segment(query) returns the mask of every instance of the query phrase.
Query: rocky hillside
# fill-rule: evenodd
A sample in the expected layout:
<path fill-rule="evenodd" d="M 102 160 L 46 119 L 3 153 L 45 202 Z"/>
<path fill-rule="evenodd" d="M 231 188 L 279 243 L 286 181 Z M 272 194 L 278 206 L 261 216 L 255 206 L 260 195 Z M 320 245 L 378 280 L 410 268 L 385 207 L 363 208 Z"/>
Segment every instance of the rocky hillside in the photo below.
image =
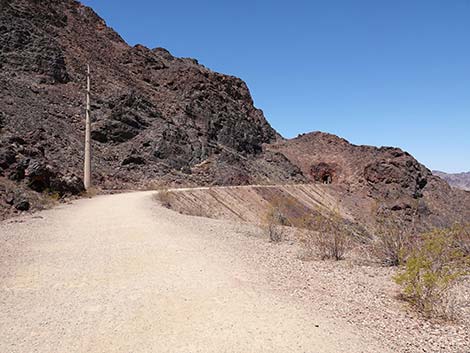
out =
<path fill-rule="evenodd" d="M 192 59 L 175 57 L 162 48 L 131 47 L 91 9 L 74 0 L 0 0 L 0 214 L 5 215 L 32 207 L 37 209 L 45 200 L 83 192 L 82 181 L 84 126 L 85 74 L 87 63 L 92 67 L 92 98 L 93 180 L 98 187 L 105 189 L 143 188 L 154 181 L 176 185 L 225 185 L 319 183 L 326 184 L 344 208 L 360 222 L 368 221 L 378 207 L 408 218 L 419 212 L 423 224 L 444 225 L 457 220 L 468 219 L 468 193 L 455 191 L 406 153 L 398 149 L 355 146 L 335 136 L 319 133 L 308 134 L 292 140 L 284 140 L 269 124 L 261 111 L 255 107 L 247 85 L 240 79 L 214 72 Z"/>
<path fill-rule="evenodd" d="M 457 173 L 451 174 L 439 171 L 433 171 L 433 174 L 438 176 L 445 180 L 446 181 L 453 187 L 459 189 L 470 191 L 470 172 Z"/>
<path fill-rule="evenodd" d="M 407 153 L 398 148 L 386 147 L 358 146 L 334 135 L 320 132 L 301 135 L 294 139 L 271 144 L 267 148 L 274 153 L 281 153 L 292 163 L 299 167 L 306 179 L 312 182 L 328 184 L 338 193 L 338 203 L 352 214 L 360 224 L 370 224 L 377 215 L 381 213 L 391 216 L 403 222 L 425 228 L 432 226 L 446 226 L 454 222 L 470 222 L 470 193 L 454 189 Z"/>
<path fill-rule="evenodd" d="M 257 181 L 303 181 L 300 171 L 281 155 L 262 151 L 262 145 L 281 139 L 267 122 L 261 110 L 255 108 L 246 84 L 238 78 L 213 72 L 192 59 L 176 58 L 163 48 L 150 49 L 139 45 L 131 47 L 92 10 L 73 0 L 1 0 L 0 10 L 0 176 L 41 193 L 52 192 L 61 194 L 81 192 L 81 176 L 84 127 L 85 68 L 88 62 L 92 67 L 93 163 L 93 179 L 100 187 L 109 188 L 139 187 L 155 179 L 163 179 L 168 182 L 191 184 L 245 184 Z M 2 192 L 10 195 L 4 207 L 17 203 L 26 197 L 11 195 L 8 181 L 3 181 Z"/>

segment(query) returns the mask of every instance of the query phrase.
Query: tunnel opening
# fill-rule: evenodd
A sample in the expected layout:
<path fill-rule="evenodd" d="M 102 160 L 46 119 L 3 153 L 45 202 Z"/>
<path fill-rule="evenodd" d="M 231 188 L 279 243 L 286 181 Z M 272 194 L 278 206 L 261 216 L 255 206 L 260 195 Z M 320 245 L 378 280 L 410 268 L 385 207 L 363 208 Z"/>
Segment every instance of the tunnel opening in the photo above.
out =
<path fill-rule="evenodd" d="M 323 162 L 319 162 L 319 163 L 311 165 L 310 174 L 314 181 L 324 184 L 333 184 L 338 168 L 336 164 L 331 164 Z"/>
<path fill-rule="evenodd" d="M 329 174 L 325 174 L 324 176 L 323 174 L 322 180 L 323 184 L 331 184 L 332 182 L 332 176 Z"/>

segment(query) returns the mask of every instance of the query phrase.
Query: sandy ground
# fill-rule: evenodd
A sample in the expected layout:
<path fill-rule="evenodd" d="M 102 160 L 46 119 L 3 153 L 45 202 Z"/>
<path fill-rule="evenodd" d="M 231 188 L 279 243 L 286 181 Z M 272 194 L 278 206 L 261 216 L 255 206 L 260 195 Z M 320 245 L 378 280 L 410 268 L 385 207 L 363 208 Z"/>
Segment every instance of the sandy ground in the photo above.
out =
<path fill-rule="evenodd" d="M 380 343 L 373 335 L 369 336 L 340 318 L 334 318 L 312 309 L 296 296 L 287 295 L 273 284 L 268 273 L 252 266 L 261 250 L 247 248 L 246 245 L 266 248 L 266 239 L 254 239 L 249 242 L 246 234 L 237 234 L 237 226 L 217 221 L 180 215 L 157 206 L 150 191 L 97 197 L 79 201 L 37 214 L 0 223 L 0 352 L 239 352 L 394 352 L 393 348 Z"/>
<path fill-rule="evenodd" d="M 346 260 L 337 262 L 316 260 L 304 261 L 305 257 L 294 228 L 285 228 L 285 240 L 277 244 L 266 242 L 266 235 L 254 224 L 262 220 L 266 211 L 265 201 L 258 192 L 265 188 L 292 195 L 313 210 L 316 204 L 331 206 L 327 191 L 319 185 L 278 185 L 274 186 L 255 186 L 182 189 L 171 193 L 171 208 L 186 214 L 221 219 L 218 223 L 200 217 L 200 222 L 206 226 L 210 224 L 220 243 L 230 247 L 247 264 L 261 276 L 269 278 L 268 283 L 285 297 L 294 297 L 315 313 L 348 323 L 361 330 L 361 337 L 372 337 L 398 352 L 470 353 L 470 276 L 452 291 L 454 318 L 453 322 L 439 320 L 426 320 L 399 297 L 401 290 L 393 281 L 397 268 L 380 266 L 371 256 L 369 251 L 358 244 L 352 252 L 348 252 Z"/>

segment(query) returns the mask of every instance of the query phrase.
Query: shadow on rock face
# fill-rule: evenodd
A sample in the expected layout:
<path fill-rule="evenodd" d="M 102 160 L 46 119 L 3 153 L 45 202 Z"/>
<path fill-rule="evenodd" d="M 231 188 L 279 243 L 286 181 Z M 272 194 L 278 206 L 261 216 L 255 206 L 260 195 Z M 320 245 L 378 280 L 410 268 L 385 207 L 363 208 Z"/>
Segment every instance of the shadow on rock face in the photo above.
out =
<path fill-rule="evenodd" d="M 324 162 L 313 164 L 310 168 L 310 175 L 316 182 L 320 182 L 326 184 L 331 184 L 336 180 L 336 176 L 338 172 L 338 166 L 335 164 L 331 164 Z"/>

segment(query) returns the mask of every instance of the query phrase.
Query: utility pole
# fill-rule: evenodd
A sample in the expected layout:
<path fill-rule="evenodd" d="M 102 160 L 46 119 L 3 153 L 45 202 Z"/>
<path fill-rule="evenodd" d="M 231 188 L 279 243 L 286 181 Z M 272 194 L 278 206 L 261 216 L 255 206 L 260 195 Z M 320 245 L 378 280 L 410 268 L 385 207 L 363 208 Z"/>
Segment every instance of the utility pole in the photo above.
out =
<path fill-rule="evenodd" d="M 89 190 L 91 186 L 91 128 L 90 105 L 90 67 L 87 63 L 87 84 L 86 107 L 86 118 L 85 141 L 85 145 L 84 168 L 84 186 L 85 190 Z"/>

